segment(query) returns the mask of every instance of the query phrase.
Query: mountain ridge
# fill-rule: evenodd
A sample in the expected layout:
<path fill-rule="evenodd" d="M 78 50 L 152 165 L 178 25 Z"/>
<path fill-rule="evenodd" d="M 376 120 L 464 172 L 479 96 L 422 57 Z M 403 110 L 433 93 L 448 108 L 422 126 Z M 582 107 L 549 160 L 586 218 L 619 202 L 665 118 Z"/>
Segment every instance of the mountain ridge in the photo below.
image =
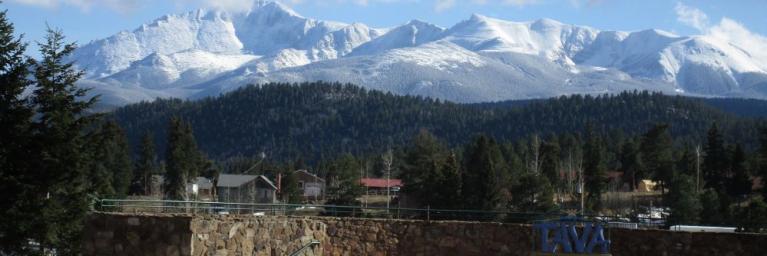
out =
<path fill-rule="evenodd" d="M 218 95 L 245 85 L 274 82 L 335 81 L 354 83 L 368 88 L 401 94 L 434 97 L 457 102 L 479 102 L 515 99 L 544 98 L 563 95 L 612 93 L 628 90 L 649 90 L 689 96 L 767 98 L 767 61 L 756 58 L 765 54 L 734 42 L 708 35 L 680 36 L 660 30 L 650 29 L 635 32 L 603 31 L 591 27 L 566 24 L 547 18 L 524 22 L 510 21 L 475 14 L 451 27 L 443 28 L 424 21 L 414 20 L 392 28 L 373 28 L 361 23 L 350 24 L 306 18 L 279 2 L 257 4 L 253 9 L 237 13 L 201 9 L 177 15 L 167 15 L 131 31 L 123 31 L 113 36 L 86 44 L 73 54 L 72 60 L 88 72 L 81 86 L 93 88 L 92 94 L 102 94 L 106 104 L 116 106 L 159 98 L 201 98 Z"/>

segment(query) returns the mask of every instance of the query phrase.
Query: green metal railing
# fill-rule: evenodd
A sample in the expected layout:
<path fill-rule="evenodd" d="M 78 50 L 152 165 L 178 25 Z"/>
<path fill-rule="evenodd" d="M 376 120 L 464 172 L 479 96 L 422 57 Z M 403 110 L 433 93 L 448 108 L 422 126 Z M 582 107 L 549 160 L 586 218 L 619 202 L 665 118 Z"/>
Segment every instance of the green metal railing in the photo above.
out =
<path fill-rule="evenodd" d="M 436 220 L 486 221 L 512 223 L 529 223 L 536 220 L 547 219 L 555 219 L 568 216 L 568 214 L 557 212 L 548 213 L 534 212 L 495 211 L 456 209 L 413 208 L 348 205 L 287 204 L 279 203 L 249 203 L 171 200 L 108 199 L 100 199 L 95 202 L 94 210 L 108 212 L 159 213 L 217 214 L 260 215 L 305 216 L 326 216 L 376 218 Z M 584 216 L 618 223 L 629 222 L 622 218 L 612 216 Z M 643 220 L 647 223 L 652 223 L 660 220 Z M 642 226 L 659 226 L 654 224 Z"/>

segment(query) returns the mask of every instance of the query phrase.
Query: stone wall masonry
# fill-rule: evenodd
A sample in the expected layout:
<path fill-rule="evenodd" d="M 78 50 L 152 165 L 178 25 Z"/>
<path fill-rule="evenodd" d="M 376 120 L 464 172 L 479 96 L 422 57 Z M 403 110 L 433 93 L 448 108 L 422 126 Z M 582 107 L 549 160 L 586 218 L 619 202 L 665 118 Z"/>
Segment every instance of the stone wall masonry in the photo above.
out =
<path fill-rule="evenodd" d="M 191 246 L 189 246 L 192 237 L 191 222 L 193 218 L 189 216 L 177 215 L 132 215 L 110 214 L 92 214 L 87 217 L 84 230 L 83 249 L 83 255 L 145 255 L 149 256 L 156 255 L 191 255 Z"/>
<path fill-rule="evenodd" d="M 326 234 L 326 225 L 321 221 L 304 218 L 252 216 L 220 216 L 207 216 L 203 218 L 195 218 L 191 223 L 191 229 L 194 234 L 191 241 L 192 245 L 192 255 L 196 256 L 211 255 L 221 256 L 228 255 L 288 255 L 315 241 L 321 242 L 321 246 L 315 246 L 306 251 L 301 255 L 324 255 L 323 248 L 329 248 L 329 240 Z"/>
<path fill-rule="evenodd" d="M 132 215 L 95 213 L 87 218 L 83 251 L 86 255 L 288 255 L 314 240 L 319 241 L 320 245 L 306 251 L 302 255 L 358 256 L 365 255 L 530 255 L 532 247 L 532 229 L 529 225 L 449 221 L 431 221 L 314 217 L 199 215 Z M 614 228 L 610 230 L 612 255 L 619 256 L 678 255 L 767 255 L 767 235 L 675 232 L 660 230 L 631 230 Z"/>

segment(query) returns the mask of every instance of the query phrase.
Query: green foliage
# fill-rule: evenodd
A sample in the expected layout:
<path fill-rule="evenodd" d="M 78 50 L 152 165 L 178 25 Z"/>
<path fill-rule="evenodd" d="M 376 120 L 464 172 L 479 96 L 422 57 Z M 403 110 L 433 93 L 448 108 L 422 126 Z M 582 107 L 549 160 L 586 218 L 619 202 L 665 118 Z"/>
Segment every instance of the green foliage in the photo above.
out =
<path fill-rule="evenodd" d="M 721 205 L 718 192 L 713 189 L 706 189 L 700 195 L 701 210 L 699 213 L 699 219 L 701 224 L 706 225 L 719 225 L 725 221 L 725 216 L 722 215 Z"/>
<path fill-rule="evenodd" d="M 28 159 L 34 158 L 35 154 L 30 154 L 31 140 L 33 136 L 31 128 L 33 111 L 27 98 L 23 97 L 24 90 L 28 88 L 32 82 L 28 78 L 31 65 L 24 54 L 27 44 L 23 43 L 20 37 L 15 37 L 13 24 L 8 21 L 7 12 L 3 10 L 0 14 L 0 185 L 0 210 L 0 241 L 0 254 L 30 254 L 25 249 L 28 235 L 35 231 L 33 218 L 28 217 L 29 213 L 37 212 L 38 208 L 37 192 L 31 187 L 37 182 L 35 177 L 28 173 L 31 169 L 31 164 Z"/>
<path fill-rule="evenodd" d="M 469 209 L 496 210 L 506 206 L 508 199 L 509 171 L 500 149 L 495 140 L 484 135 L 479 135 L 466 148 L 464 160 L 463 184 L 461 188 L 464 202 L 464 207 Z"/>
<path fill-rule="evenodd" d="M 602 202 L 601 198 L 607 187 L 607 176 L 604 157 L 604 150 L 601 138 L 592 132 L 590 130 L 587 134 L 586 144 L 584 146 L 584 153 L 583 157 L 584 165 L 583 173 L 584 179 L 584 189 L 587 194 L 586 203 L 587 207 L 596 212 L 602 209 Z"/>
<path fill-rule="evenodd" d="M 474 134 L 484 133 L 503 143 L 518 141 L 532 134 L 547 134 L 584 133 L 586 123 L 592 123 L 594 132 L 602 136 L 606 145 L 621 145 L 617 136 L 605 136 L 613 131 L 621 131 L 626 137 L 641 134 L 653 123 L 667 123 L 676 143 L 696 142 L 713 121 L 721 124 L 723 133 L 728 140 L 743 143 L 747 150 L 755 147 L 757 120 L 735 117 L 705 105 L 702 100 L 644 92 L 629 92 L 608 96 L 570 96 L 530 102 L 523 106 L 507 106 L 511 103 L 458 104 L 410 96 L 397 96 L 387 93 L 366 90 L 355 86 L 321 82 L 296 84 L 271 84 L 243 87 L 219 97 L 195 101 L 163 100 L 126 106 L 115 111 L 113 115 L 126 130 L 131 141 L 137 145 L 146 130 L 153 132 L 159 148 L 164 148 L 167 141 L 166 125 L 171 116 L 179 116 L 191 122 L 201 149 L 216 159 L 244 156 L 254 156 L 266 151 L 272 161 L 292 161 L 299 157 L 309 164 L 316 164 L 321 158 L 334 159 L 344 152 L 360 155 L 378 155 L 387 149 L 405 145 L 422 129 L 427 129 L 451 148 L 468 143 Z"/>
<path fill-rule="evenodd" d="M 669 225 L 687 225 L 699 223 L 699 213 L 701 212 L 702 208 L 699 198 L 695 191 L 695 185 L 692 177 L 683 174 L 675 177 L 670 184 L 670 191 L 666 196 L 665 200 L 667 205 L 671 208 L 671 214 L 668 220 Z"/>
<path fill-rule="evenodd" d="M 350 154 L 345 154 L 333 162 L 329 169 L 327 176 L 328 186 L 327 191 L 329 199 L 327 203 L 335 205 L 353 205 L 357 203 L 357 198 L 364 193 L 364 188 L 360 183 L 362 166 L 360 164 L 354 156 Z"/>
<path fill-rule="evenodd" d="M 644 163 L 645 173 L 649 174 L 654 180 L 661 182 L 662 189 L 672 181 L 675 175 L 674 167 L 675 163 L 673 155 L 673 141 L 669 131 L 669 126 L 664 124 L 657 125 L 652 128 L 642 136 L 641 147 L 641 151 L 642 163 Z"/>
<path fill-rule="evenodd" d="M 438 205 L 442 204 L 440 196 L 435 192 L 440 190 L 442 185 L 440 182 L 444 177 L 442 173 L 448 155 L 446 147 L 441 143 L 432 134 L 423 129 L 413 140 L 411 146 L 406 149 L 400 176 L 404 183 L 408 185 L 403 188 L 403 193 L 410 195 L 418 199 L 421 207 L 431 206 L 438 209 Z"/>
<path fill-rule="evenodd" d="M 524 212 L 548 212 L 555 209 L 554 201 L 554 192 L 552 186 L 549 181 L 544 175 L 528 172 L 521 176 L 518 183 L 512 187 L 511 192 L 512 198 L 510 203 L 511 209 Z"/>
<path fill-rule="evenodd" d="M 754 198 L 751 202 L 747 208 L 741 209 L 738 218 L 738 224 L 739 230 L 746 232 L 761 233 L 767 233 L 767 205 L 763 198 Z"/>
<path fill-rule="evenodd" d="M 186 184 L 193 180 L 205 171 L 208 164 L 203 154 L 198 150 L 194 135 L 190 124 L 176 117 L 170 119 L 169 128 L 169 138 L 167 151 L 166 170 L 167 174 L 165 178 L 165 193 L 168 198 L 178 200 L 184 200 L 189 199 L 186 190 Z"/>
<path fill-rule="evenodd" d="M 640 149 L 638 144 L 633 140 L 627 140 L 621 147 L 620 155 L 618 159 L 620 163 L 620 170 L 624 173 L 623 175 L 630 183 L 632 190 L 636 188 L 637 182 L 645 177 L 643 170 L 644 168 L 642 164 Z"/>
<path fill-rule="evenodd" d="M 111 197 L 122 198 L 126 196 L 133 176 L 131 153 L 123 130 L 114 121 L 106 121 L 100 128 L 91 138 L 90 144 L 93 145 L 89 150 L 92 158 L 89 162 L 90 164 L 88 176 L 90 180 L 89 187 L 92 193 L 99 197 Z"/>
<path fill-rule="evenodd" d="M 280 194 L 282 202 L 294 204 L 301 203 L 302 199 L 298 182 L 298 178 L 294 171 L 295 167 L 289 166 L 287 168 L 283 169 L 282 174 L 280 188 Z"/>
<path fill-rule="evenodd" d="M 717 124 L 712 124 L 707 134 L 707 143 L 705 147 L 705 156 L 703 166 L 703 175 L 706 183 L 706 187 L 710 188 L 714 188 L 718 190 L 724 190 L 726 185 L 726 179 L 727 181 L 726 173 L 729 167 L 728 163 L 729 163 L 723 137 Z"/>
<path fill-rule="evenodd" d="M 559 179 L 560 162 L 561 156 L 560 147 L 558 142 L 555 136 L 542 144 L 541 151 L 541 162 L 541 172 L 547 179 L 551 185 L 558 185 L 562 184 Z"/>
<path fill-rule="evenodd" d="M 151 194 L 151 177 L 153 174 L 157 174 L 158 170 L 157 156 L 152 134 L 147 132 L 143 137 L 139 148 L 138 157 L 134 170 L 134 178 L 131 185 L 130 194 L 135 195 L 147 195 Z"/>
<path fill-rule="evenodd" d="M 65 58 L 75 49 L 75 44 L 67 44 L 61 31 L 49 29 L 44 43 L 38 43 L 42 59 L 34 65 L 34 74 L 36 88 L 32 98 L 37 110 L 37 117 L 34 124 L 36 149 L 40 156 L 30 156 L 35 162 L 29 174 L 36 178 L 36 182 L 32 185 L 37 191 L 36 201 L 40 203 L 39 210 L 27 213 L 32 218 L 37 218 L 39 226 L 35 226 L 36 231 L 31 238 L 40 243 L 43 248 L 56 248 L 61 255 L 76 255 L 80 245 L 79 241 L 82 220 L 88 209 L 88 202 L 86 196 L 88 189 L 87 169 L 89 148 L 88 141 L 84 131 L 98 116 L 86 116 L 86 110 L 92 106 L 96 98 L 85 101 L 78 100 L 84 97 L 87 90 L 76 87 L 75 82 L 84 74 L 75 70 L 72 63 L 65 62 Z"/>
<path fill-rule="evenodd" d="M 732 154 L 731 160 L 730 175 L 728 175 L 727 190 L 728 195 L 738 199 L 738 201 L 742 200 L 752 192 L 752 187 L 753 183 L 746 167 L 746 154 L 740 144 L 736 144 L 736 146 L 731 150 Z"/>

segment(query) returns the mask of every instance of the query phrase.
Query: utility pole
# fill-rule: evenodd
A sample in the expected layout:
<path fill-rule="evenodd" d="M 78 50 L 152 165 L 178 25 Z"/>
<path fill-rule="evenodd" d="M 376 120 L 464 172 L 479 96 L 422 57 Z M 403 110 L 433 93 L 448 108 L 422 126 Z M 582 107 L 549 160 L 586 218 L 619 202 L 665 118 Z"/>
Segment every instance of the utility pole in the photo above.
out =
<path fill-rule="evenodd" d="M 584 199 L 585 191 L 584 186 L 583 173 L 583 169 L 581 168 L 579 168 L 579 180 L 580 200 L 580 210 L 582 217 L 585 213 L 584 208 L 585 210 L 584 204 L 585 206 Z"/>

